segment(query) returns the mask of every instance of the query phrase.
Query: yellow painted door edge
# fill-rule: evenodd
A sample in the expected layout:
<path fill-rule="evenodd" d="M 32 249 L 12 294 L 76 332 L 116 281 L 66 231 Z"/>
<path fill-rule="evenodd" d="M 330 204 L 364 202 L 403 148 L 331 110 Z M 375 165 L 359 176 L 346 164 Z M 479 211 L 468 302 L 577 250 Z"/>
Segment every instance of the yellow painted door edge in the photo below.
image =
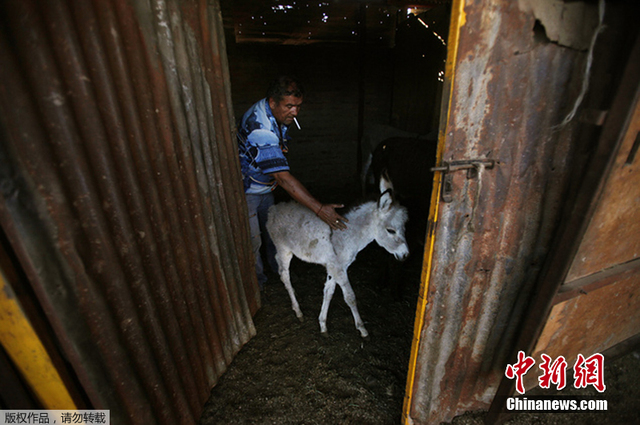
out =
<path fill-rule="evenodd" d="M 402 423 L 406 425 L 413 424 L 410 413 L 421 336 L 424 325 L 426 306 L 428 302 L 427 296 L 432 268 L 433 254 L 442 180 L 442 172 L 435 172 L 434 177 L 423 262 L 421 277 L 421 283 L 418 297 L 414 327 L 414 332 L 410 357 L 402 417 Z M 438 137 L 438 145 L 436 159 L 438 164 L 442 162 L 446 133 L 450 119 L 451 101 L 454 86 L 455 68 L 458 52 L 460 28 L 466 23 L 466 16 L 464 12 L 464 0 L 453 0 L 447 50 L 447 58 L 445 68 L 445 86 L 443 91 L 442 110 L 446 110 L 445 120 L 441 120 Z"/>
<path fill-rule="evenodd" d="M 0 270 L 0 342 L 26 381 L 45 409 L 62 410 L 75 410 L 76 406 L 44 347 L 17 300 L 14 291 L 7 282 L 4 274 Z"/>

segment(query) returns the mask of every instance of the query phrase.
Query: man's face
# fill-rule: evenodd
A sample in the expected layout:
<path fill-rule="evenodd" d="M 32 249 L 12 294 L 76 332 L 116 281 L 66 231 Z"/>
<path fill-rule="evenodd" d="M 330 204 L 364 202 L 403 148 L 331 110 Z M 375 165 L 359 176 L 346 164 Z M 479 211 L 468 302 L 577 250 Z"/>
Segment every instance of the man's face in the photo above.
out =
<path fill-rule="evenodd" d="M 302 97 L 296 97 L 291 95 L 283 97 L 281 101 L 278 103 L 273 99 L 269 99 L 269 105 L 272 111 L 272 112 L 278 123 L 288 125 L 286 126 L 293 124 L 293 118 L 298 115 L 303 99 Z"/>

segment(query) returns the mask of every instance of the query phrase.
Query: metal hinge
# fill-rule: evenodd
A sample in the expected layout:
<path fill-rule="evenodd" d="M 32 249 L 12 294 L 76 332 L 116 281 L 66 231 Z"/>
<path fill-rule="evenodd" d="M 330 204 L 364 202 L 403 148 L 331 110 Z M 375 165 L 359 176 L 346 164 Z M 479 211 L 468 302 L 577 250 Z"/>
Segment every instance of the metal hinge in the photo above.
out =
<path fill-rule="evenodd" d="M 494 168 L 496 161 L 492 159 L 473 159 L 471 160 L 461 160 L 457 161 L 443 162 L 441 166 L 431 168 L 431 172 L 439 171 L 443 172 L 445 175 L 442 186 L 442 192 L 441 194 L 443 202 L 449 203 L 453 201 L 452 191 L 453 193 L 452 177 L 451 173 L 455 171 L 467 170 L 467 178 L 476 178 L 478 171 L 482 166 L 485 169 L 490 169 Z"/>

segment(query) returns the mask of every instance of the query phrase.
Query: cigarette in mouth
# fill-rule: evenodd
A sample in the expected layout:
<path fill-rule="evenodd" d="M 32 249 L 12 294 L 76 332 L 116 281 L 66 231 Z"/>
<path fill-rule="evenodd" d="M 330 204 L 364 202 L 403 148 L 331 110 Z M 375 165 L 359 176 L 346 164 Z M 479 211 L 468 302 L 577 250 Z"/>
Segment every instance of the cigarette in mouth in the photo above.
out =
<path fill-rule="evenodd" d="M 301 127 L 296 118 L 295 116 L 293 119 L 293 120 L 295 123 L 298 129 L 301 130 Z"/>

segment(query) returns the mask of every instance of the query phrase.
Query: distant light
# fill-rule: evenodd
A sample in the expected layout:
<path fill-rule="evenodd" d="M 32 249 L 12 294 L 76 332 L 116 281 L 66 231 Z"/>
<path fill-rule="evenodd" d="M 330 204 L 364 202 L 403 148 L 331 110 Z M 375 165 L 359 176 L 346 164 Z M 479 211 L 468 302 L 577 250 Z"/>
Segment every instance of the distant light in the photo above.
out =
<path fill-rule="evenodd" d="M 445 40 L 439 35 L 437 33 L 433 32 L 434 36 L 436 36 L 441 42 L 445 47 L 447 45 Z"/>
<path fill-rule="evenodd" d="M 272 6 L 272 10 L 275 12 L 280 11 L 285 11 L 289 9 L 293 9 L 293 6 L 291 5 L 275 5 L 277 6 Z"/>
<path fill-rule="evenodd" d="M 429 10 L 431 8 L 429 7 L 414 7 L 410 8 L 407 8 L 406 13 L 407 17 L 411 15 L 413 15 L 417 16 Z"/>
<path fill-rule="evenodd" d="M 433 31 L 432 30 L 433 35 L 440 40 L 442 44 L 446 46 L 446 42 L 440 35 Z M 420 18 L 418 18 L 418 20 L 421 24 L 427 28 L 429 28 L 429 26 Z"/>

